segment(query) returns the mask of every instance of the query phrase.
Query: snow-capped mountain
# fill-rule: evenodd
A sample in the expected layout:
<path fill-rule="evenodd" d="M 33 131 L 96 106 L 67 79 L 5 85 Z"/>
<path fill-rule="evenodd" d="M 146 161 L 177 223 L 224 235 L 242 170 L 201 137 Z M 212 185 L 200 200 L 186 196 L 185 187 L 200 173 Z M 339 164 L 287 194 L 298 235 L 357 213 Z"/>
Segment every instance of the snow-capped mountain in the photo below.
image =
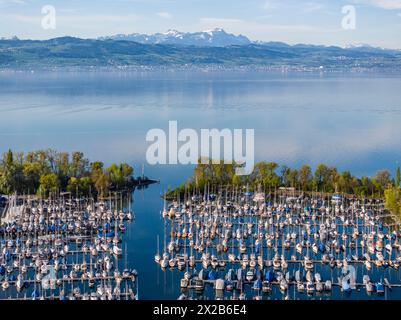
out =
<path fill-rule="evenodd" d="M 225 32 L 222 28 L 217 28 L 213 30 L 193 33 L 180 32 L 176 30 L 169 30 L 164 33 L 158 33 L 150 35 L 135 33 L 127 35 L 123 34 L 98 38 L 101 40 L 106 40 L 113 39 L 111 40 L 132 41 L 145 44 L 167 44 L 191 46 L 198 46 L 221 47 L 233 45 L 246 45 L 252 43 L 246 36 L 240 35 L 236 35 Z"/>
<path fill-rule="evenodd" d="M 360 43 L 353 43 L 355 44 L 350 44 L 345 46 L 344 48 L 351 51 L 365 52 L 372 53 L 384 53 L 382 52 L 391 53 L 399 53 L 401 50 L 397 49 L 381 48 L 383 47 L 373 46 L 368 44 Z"/>

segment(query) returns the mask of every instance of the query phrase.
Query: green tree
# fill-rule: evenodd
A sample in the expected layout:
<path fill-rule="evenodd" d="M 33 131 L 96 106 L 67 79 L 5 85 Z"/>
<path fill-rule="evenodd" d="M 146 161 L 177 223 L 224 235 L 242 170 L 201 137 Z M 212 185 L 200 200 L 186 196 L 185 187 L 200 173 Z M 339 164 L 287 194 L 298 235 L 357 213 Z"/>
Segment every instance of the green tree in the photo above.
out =
<path fill-rule="evenodd" d="M 340 192 L 349 193 L 353 192 L 352 191 L 352 184 L 353 178 L 350 172 L 349 171 L 345 171 L 340 174 L 338 182 L 338 187 Z"/>
<path fill-rule="evenodd" d="M 297 183 L 298 185 L 298 180 L 299 174 L 298 170 L 289 168 L 290 167 L 284 166 L 283 165 L 281 173 L 282 183 L 282 184 L 287 187 L 296 187 Z"/>
<path fill-rule="evenodd" d="M 110 186 L 110 182 L 109 177 L 104 171 L 103 167 L 105 167 L 103 163 L 99 161 L 98 161 L 91 163 L 91 170 L 90 177 L 91 181 L 95 187 L 97 194 L 101 196 L 102 198 L 108 191 Z"/>
<path fill-rule="evenodd" d="M 73 152 L 72 155 L 72 161 L 70 167 L 70 172 L 71 176 L 77 177 L 81 177 L 86 175 L 89 162 L 84 156 L 85 155 L 81 152 Z"/>
<path fill-rule="evenodd" d="M 337 191 L 340 178 L 340 176 L 336 168 L 334 167 L 330 167 L 329 170 L 329 174 L 328 181 L 326 181 L 325 186 L 325 191 L 332 192 Z"/>
<path fill-rule="evenodd" d="M 21 166 L 18 165 L 18 162 L 14 161 L 14 156 L 13 151 L 9 150 L 3 155 L 3 160 L 1 164 L 0 177 L 0 190 L 6 194 L 10 194 L 19 190 L 23 181 L 23 175 Z"/>
<path fill-rule="evenodd" d="M 280 185 L 280 177 L 281 176 L 277 175 L 276 171 L 279 166 L 277 163 L 273 162 L 260 162 L 255 165 L 253 173 L 251 178 L 255 183 L 257 185 L 263 185 L 263 186 L 268 188 L 272 188 L 276 187 Z"/>
<path fill-rule="evenodd" d="M 40 181 L 39 192 L 41 195 L 46 196 L 50 194 L 51 193 L 55 193 L 58 191 L 59 187 L 59 183 L 58 176 L 54 173 L 50 173 L 43 175 L 40 177 Z"/>
<path fill-rule="evenodd" d="M 390 187 L 385 190 L 385 205 L 388 210 L 392 213 L 396 215 L 401 216 L 401 192 L 399 188 Z"/>
<path fill-rule="evenodd" d="M 313 182 L 315 187 L 318 191 L 322 191 L 325 190 L 325 186 L 326 187 L 330 177 L 330 170 L 327 166 L 323 164 L 319 164 L 316 169 L 315 172 L 314 176 L 314 180 Z"/>
<path fill-rule="evenodd" d="M 310 190 L 311 185 L 313 176 L 312 177 L 312 172 L 311 167 L 307 165 L 303 165 L 299 170 L 299 182 L 302 190 Z"/>
<path fill-rule="evenodd" d="M 133 167 L 125 163 L 123 163 L 120 165 L 122 174 L 125 180 L 131 178 L 134 172 L 134 171 Z"/>
<path fill-rule="evenodd" d="M 125 188 L 129 188 L 132 183 L 134 170 L 133 167 L 132 167 L 126 163 L 122 163 L 121 165 L 120 163 L 120 169 L 122 177 L 123 177 L 124 185 Z"/>
<path fill-rule="evenodd" d="M 104 165 L 102 162 L 98 161 L 91 163 L 91 172 L 90 174 L 92 182 L 95 183 L 98 177 L 103 173 L 103 169 Z"/>
<path fill-rule="evenodd" d="M 390 178 L 390 174 L 388 170 L 382 170 L 378 171 L 372 181 L 374 186 L 375 186 L 376 190 L 379 194 L 380 195 L 382 195 L 384 191 L 391 182 Z"/>
<path fill-rule="evenodd" d="M 363 196 L 368 196 L 368 195 L 373 193 L 373 184 L 370 178 L 366 176 L 363 176 L 361 179 L 361 186 L 359 194 Z"/>
<path fill-rule="evenodd" d="M 68 191 L 77 196 L 88 195 L 89 193 L 90 188 L 91 184 L 91 179 L 88 177 L 80 177 L 82 178 L 71 177 L 68 184 L 67 189 Z"/>
<path fill-rule="evenodd" d="M 232 179 L 232 183 L 234 186 L 238 186 L 241 185 L 242 181 L 242 180 L 241 176 L 237 175 L 233 175 Z"/>
<path fill-rule="evenodd" d="M 39 163 L 37 162 L 25 162 L 23 166 L 23 173 L 25 178 L 26 190 L 28 192 L 36 192 L 39 187 L 39 184 L 40 178 L 43 173 L 42 174 L 42 169 Z"/>
<path fill-rule="evenodd" d="M 112 186 L 118 189 L 120 187 L 124 185 L 124 178 L 121 171 L 121 167 L 120 167 L 116 164 L 114 163 L 107 168 L 107 172 L 109 176 Z"/>
<path fill-rule="evenodd" d="M 102 172 L 97 178 L 94 184 L 98 194 L 99 195 L 102 197 L 103 197 L 108 193 L 110 186 L 110 181 L 108 175 Z"/>
<path fill-rule="evenodd" d="M 71 192 L 73 194 L 77 192 L 78 192 L 79 182 L 79 178 L 73 177 L 72 176 L 69 180 L 67 187 L 67 191 Z"/>
<path fill-rule="evenodd" d="M 53 171 L 58 175 L 60 182 L 61 187 L 64 188 L 67 186 L 69 180 L 70 174 L 70 168 L 69 153 L 65 152 L 60 152 L 55 156 L 54 163 L 54 169 Z"/>

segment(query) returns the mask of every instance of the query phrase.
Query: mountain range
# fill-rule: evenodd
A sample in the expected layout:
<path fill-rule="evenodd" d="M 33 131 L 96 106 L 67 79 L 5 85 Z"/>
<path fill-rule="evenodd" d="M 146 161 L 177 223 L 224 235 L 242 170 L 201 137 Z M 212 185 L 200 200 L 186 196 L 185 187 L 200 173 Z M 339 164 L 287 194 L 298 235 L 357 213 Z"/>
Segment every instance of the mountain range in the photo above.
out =
<path fill-rule="evenodd" d="M 164 33 L 146 34 L 137 33 L 127 34 L 120 34 L 109 36 L 103 36 L 96 39 L 101 40 L 131 41 L 143 44 L 157 44 L 191 46 L 206 47 L 217 47 L 253 45 L 265 45 L 271 47 L 277 47 L 281 48 L 285 47 L 306 48 L 320 47 L 321 48 L 326 46 L 321 45 L 299 44 L 293 45 L 289 45 L 283 42 L 272 41 L 268 42 L 264 41 L 253 41 L 243 35 L 236 35 L 227 32 L 221 28 L 216 28 L 212 30 L 197 32 L 182 32 L 171 29 Z M 357 51 L 374 52 L 379 52 L 388 51 L 396 52 L 401 50 L 384 49 L 379 47 L 374 47 L 367 44 L 351 44 L 343 48 Z"/>
<path fill-rule="evenodd" d="M 260 67 L 266 69 L 306 71 L 312 70 L 343 71 L 350 71 L 383 70 L 397 72 L 401 71 L 401 51 L 388 49 L 377 48 L 365 45 L 346 48 L 335 46 L 312 45 L 304 44 L 291 45 L 281 42 L 253 42 L 244 36 L 238 36 L 227 33 L 221 29 L 195 33 L 182 33 L 171 30 L 163 34 L 155 34 L 150 36 L 137 34 L 112 36 L 95 39 L 84 39 L 72 37 L 62 37 L 46 40 L 21 40 L 17 38 L 7 39 L 0 39 L 0 69 L 24 70 L 41 69 L 80 68 L 135 68 L 139 67 L 154 68 L 178 67 L 189 68 L 203 68 L 212 66 L 216 68 L 251 68 Z"/>
<path fill-rule="evenodd" d="M 220 28 L 213 29 L 215 30 L 190 33 L 191 32 L 182 32 L 175 30 L 169 30 L 164 33 L 157 33 L 150 35 L 137 33 L 127 34 L 129 35 L 121 34 L 110 36 L 97 38 L 100 40 L 109 40 L 132 41 L 143 44 L 166 44 L 173 45 L 198 46 L 223 47 L 233 45 L 247 45 L 253 42 L 246 37 L 247 36 L 231 34 Z"/>

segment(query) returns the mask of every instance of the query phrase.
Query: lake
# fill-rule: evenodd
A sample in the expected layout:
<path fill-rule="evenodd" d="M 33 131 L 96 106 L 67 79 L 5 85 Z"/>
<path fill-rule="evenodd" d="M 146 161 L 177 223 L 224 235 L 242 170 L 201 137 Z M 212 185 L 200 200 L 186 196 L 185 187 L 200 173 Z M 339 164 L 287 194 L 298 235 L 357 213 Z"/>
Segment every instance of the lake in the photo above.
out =
<path fill-rule="evenodd" d="M 145 164 L 145 174 L 162 182 L 145 190 L 134 191 L 134 207 L 136 218 L 127 234 L 129 263 L 140 272 L 140 299 L 176 299 L 179 294 L 179 272 L 160 271 L 153 259 L 156 249 L 156 237 L 163 234 L 163 222 L 159 214 L 163 204 L 159 195 L 169 187 L 178 185 L 191 175 L 194 166 L 171 165 L 151 166 L 146 164 L 145 153 L 148 145 L 145 140 L 147 130 L 154 128 L 168 129 L 168 120 L 178 120 L 178 128 L 192 128 L 198 130 L 202 128 L 251 128 L 255 130 L 255 160 L 268 160 L 291 166 L 299 166 L 305 163 L 315 166 L 322 162 L 342 170 L 346 169 L 357 175 L 373 175 L 377 170 L 388 169 L 394 172 L 401 155 L 401 76 L 378 74 L 286 74 L 231 72 L 188 72 L 178 72 L 108 73 L 99 72 L 79 73 L 0 73 L 0 152 L 10 148 L 19 152 L 51 147 L 60 151 L 83 151 L 89 159 L 108 163 L 124 161 L 134 165 L 137 175 L 141 174 L 141 165 Z"/>

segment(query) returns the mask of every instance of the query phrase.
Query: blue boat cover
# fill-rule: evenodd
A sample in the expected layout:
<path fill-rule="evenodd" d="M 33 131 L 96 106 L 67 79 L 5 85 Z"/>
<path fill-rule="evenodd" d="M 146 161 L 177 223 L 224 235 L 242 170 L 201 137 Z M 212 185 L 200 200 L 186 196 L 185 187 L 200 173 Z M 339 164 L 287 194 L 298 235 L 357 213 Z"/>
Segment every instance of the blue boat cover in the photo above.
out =
<path fill-rule="evenodd" d="M 114 232 L 112 231 L 110 232 L 100 232 L 98 233 L 98 237 L 114 237 Z"/>
<path fill-rule="evenodd" d="M 31 295 L 33 297 L 31 298 L 35 298 L 34 299 L 39 297 L 39 294 L 36 289 L 34 289 Z"/>
<path fill-rule="evenodd" d="M 211 280 L 216 280 L 217 278 L 217 273 L 213 270 L 211 270 L 208 274 L 208 279 Z"/>
<path fill-rule="evenodd" d="M 376 289 L 376 291 L 384 291 L 384 285 L 383 284 L 379 282 L 380 283 L 376 283 L 375 285 Z"/>
<path fill-rule="evenodd" d="M 351 290 L 350 287 L 349 283 L 345 281 L 343 281 L 342 284 L 342 289 L 345 291 L 349 291 Z"/>
<path fill-rule="evenodd" d="M 260 248 L 260 244 L 256 244 L 255 247 L 255 253 L 259 253 Z"/>
<path fill-rule="evenodd" d="M 272 270 L 266 270 L 265 273 L 265 280 L 269 281 L 270 282 L 274 281 L 275 278 L 274 273 Z"/>
<path fill-rule="evenodd" d="M 261 280 L 258 279 L 254 281 L 253 285 L 253 289 L 260 289 L 262 288 L 262 284 Z"/>

